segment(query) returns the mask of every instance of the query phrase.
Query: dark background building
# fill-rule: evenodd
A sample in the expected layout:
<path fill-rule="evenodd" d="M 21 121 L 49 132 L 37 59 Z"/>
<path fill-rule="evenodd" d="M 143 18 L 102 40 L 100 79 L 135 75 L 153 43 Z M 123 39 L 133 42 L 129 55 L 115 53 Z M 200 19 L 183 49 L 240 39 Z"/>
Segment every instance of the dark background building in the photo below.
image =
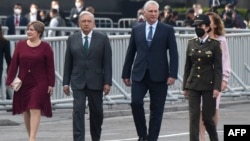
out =
<path fill-rule="evenodd" d="M 95 9 L 96 13 L 96 17 L 110 17 L 115 23 L 120 18 L 127 18 L 136 17 L 136 13 L 137 9 L 141 8 L 145 2 L 146 0 L 85 0 L 85 5 L 88 6 L 93 6 Z M 13 5 L 16 3 L 21 3 L 23 6 L 23 14 L 28 13 L 30 4 L 34 2 L 38 4 L 40 9 L 49 9 L 51 0 L 0 0 L 0 16 L 5 15 L 9 15 L 13 13 Z M 192 4 L 197 2 L 201 4 L 205 7 L 208 7 L 209 0 L 159 0 L 155 0 L 158 1 L 160 5 L 160 10 L 161 8 L 162 10 L 165 5 L 170 5 L 173 7 L 191 7 Z M 67 12 L 65 13 L 69 13 L 71 8 L 74 7 L 75 0 L 59 0 L 60 6 L 60 10 Z M 250 2 L 245 0 L 239 0 L 238 3 L 238 7 L 246 8 L 250 8 Z"/>
<path fill-rule="evenodd" d="M 141 8 L 145 2 L 146 0 L 85 0 L 85 5 L 88 6 L 93 6 L 95 9 L 96 13 L 96 17 L 109 17 L 113 19 L 114 20 L 116 20 L 122 17 L 135 17 L 137 9 Z M 8 15 L 13 13 L 13 5 L 16 3 L 21 3 L 23 6 L 23 13 L 27 13 L 29 11 L 29 7 L 31 3 L 36 3 L 38 4 L 40 9 L 49 9 L 51 0 L 1 0 L 0 3 L 0 15 Z M 68 13 L 69 13 L 71 8 L 75 6 L 74 5 L 75 0 L 59 0 L 60 6 L 60 10 L 62 10 Z M 186 2 L 186 0 L 157 0 L 163 8 L 165 4 L 170 4 L 174 6 L 185 6 Z"/>

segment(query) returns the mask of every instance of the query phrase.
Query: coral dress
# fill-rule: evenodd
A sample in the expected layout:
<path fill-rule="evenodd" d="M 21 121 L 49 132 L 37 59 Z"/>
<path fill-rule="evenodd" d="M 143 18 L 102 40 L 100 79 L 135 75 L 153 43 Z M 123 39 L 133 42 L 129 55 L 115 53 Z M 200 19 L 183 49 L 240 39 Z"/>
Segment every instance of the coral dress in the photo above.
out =
<path fill-rule="evenodd" d="M 39 45 L 35 47 L 29 47 L 26 40 L 18 42 L 16 46 L 12 59 L 8 73 L 7 78 L 6 84 L 9 86 L 16 76 L 16 75 L 22 80 L 22 85 L 18 92 L 14 92 L 13 105 L 12 112 L 13 110 L 13 115 L 22 113 L 30 109 L 40 109 L 42 115 L 48 117 L 52 117 L 52 111 L 51 106 L 50 95 L 48 92 L 48 87 L 50 86 L 54 87 L 55 81 L 55 76 L 54 59 L 53 52 L 50 46 L 47 42 L 42 41 Z"/>

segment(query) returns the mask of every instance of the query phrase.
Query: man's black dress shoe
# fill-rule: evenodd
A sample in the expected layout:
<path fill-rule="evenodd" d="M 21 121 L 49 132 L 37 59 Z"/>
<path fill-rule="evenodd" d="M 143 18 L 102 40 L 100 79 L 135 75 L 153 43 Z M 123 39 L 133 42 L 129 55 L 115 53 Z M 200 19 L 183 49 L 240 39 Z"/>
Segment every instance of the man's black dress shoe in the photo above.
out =
<path fill-rule="evenodd" d="M 148 135 L 146 135 L 142 137 L 139 137 L 138 141 L 148 141 Z"/>

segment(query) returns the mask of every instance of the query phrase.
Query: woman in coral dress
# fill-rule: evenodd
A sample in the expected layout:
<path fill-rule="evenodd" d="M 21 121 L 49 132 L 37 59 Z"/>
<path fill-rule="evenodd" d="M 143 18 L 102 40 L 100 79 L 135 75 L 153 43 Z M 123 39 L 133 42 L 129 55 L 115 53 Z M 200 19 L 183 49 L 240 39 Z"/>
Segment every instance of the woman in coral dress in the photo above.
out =
<path fill-rule="evenodd" d="M 46 42 L 42 41 L 41 38 L 43 34 L 44 28 L 44 24 L 38 21 L 35 21 L 28 24 L 27 29 L 27 40 L 19 41 L 16 46 L 12 59 L 8 73 L 7 78 L 6 84 L 13 88 L 13 84 L 12 83 L 16 76 L 22 81 L 21 88 L 17 91 L 14 92 L 13 105 L 13 115 L 18 114 L 24 114 L 24 120 L 28 133 L 29 137 L 29 141 L 35 141 L 37 132 L 39 126 L 41 115 L 48 117 L 52 117 L 52 113 L 50 97 L 52 94 L 55 81 L 55 73 L 53 52 L 50 45 Z"/>

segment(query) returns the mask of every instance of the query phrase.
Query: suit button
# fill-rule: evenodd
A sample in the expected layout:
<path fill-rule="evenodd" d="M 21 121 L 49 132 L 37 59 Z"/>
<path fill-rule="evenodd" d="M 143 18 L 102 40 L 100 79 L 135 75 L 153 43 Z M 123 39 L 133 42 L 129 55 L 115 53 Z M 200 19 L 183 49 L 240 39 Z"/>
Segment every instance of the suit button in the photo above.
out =
<path fill-rule="evenodd" d="M 28 71 L 29 72 L 31 72 L 30 68 Z"/>
<path fill-rule="evenodd" d="M 198 78 L 200 78 L 200 75 L 197 75 Z"/>
<path fill-rule="evenodd" d="M 200 57 L 199 59 L 198 57 L 198 61 L 201 61 Z"/>
<path fill-rule="evenodd" d="M 211 82 L 210 80 L 210 84 L 213 84 L 212 80 Z"/>
<path fill-rule="evenodd" d="M 200 67 L 200 66 L 198 66 L 197 68 L 199 71 Z"/>

